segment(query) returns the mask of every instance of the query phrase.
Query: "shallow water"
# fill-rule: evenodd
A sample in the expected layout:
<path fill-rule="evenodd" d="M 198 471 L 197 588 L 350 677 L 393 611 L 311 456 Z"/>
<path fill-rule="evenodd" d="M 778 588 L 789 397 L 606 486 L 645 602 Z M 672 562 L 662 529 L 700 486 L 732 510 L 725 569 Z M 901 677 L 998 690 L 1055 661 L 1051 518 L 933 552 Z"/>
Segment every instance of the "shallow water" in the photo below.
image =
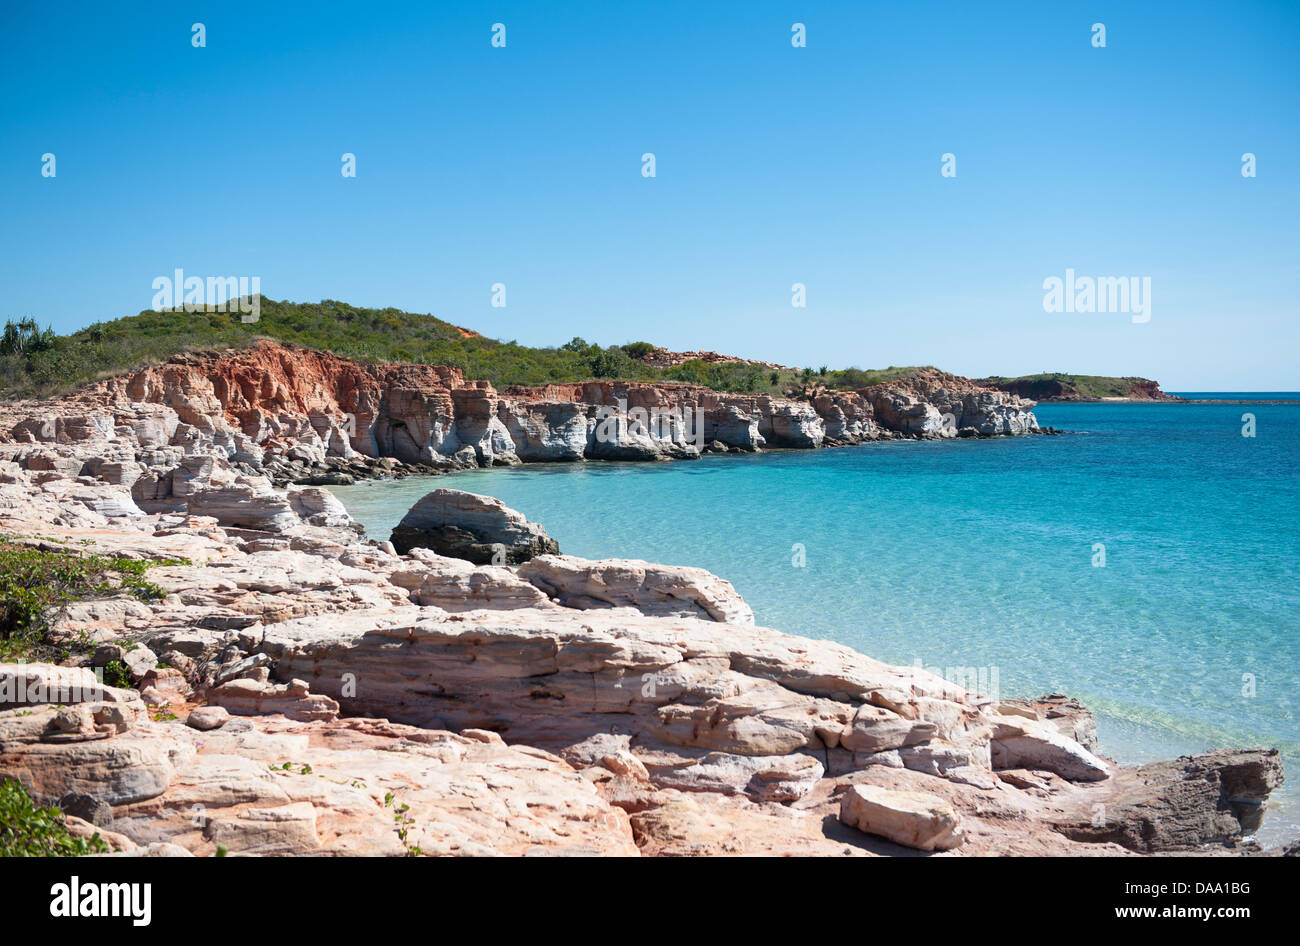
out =
<path fill-rule="evenodd" d="M 838 449 L 708 457 L 692 462 L 539 465 L 365 484 L 333 490 L 373 537 L 384 538 L 413 502 L 436 485 L 492 494 L 545 526 L 564 552 L 590 558 L 625 557 L 700 566 L 729 579 L 755 610 L 759 623 L 793 633 L 838 640 L 889 663 L 921 664 L 1009 697 L 1065 691 L 1097 712 L 1103 752 L 1124 762 L 1144 761 L 1217 747 L 1265 744 L 1282 748 L 1291 782 L 1277 795 L 1260 839 L 1300 837 L 1300 739 L 1295 714 L 1300 645 L 1300 598 L 1293 577 L 1300 550 L 1298 405 L 1061 404 L 1038 407 L 1039 422 L 1074 432 L 1063 436 L 970 441 L 885 443 Z M 1242 437 L 1242 413 L 1256 417 L 1256 437 Z"/>

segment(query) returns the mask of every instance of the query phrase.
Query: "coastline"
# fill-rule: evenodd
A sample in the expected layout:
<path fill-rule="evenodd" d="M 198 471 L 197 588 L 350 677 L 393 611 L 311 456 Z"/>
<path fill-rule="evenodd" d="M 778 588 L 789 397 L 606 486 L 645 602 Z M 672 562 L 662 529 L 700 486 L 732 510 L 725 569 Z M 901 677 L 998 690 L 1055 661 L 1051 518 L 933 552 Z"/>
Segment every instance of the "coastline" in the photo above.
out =
<path fill-rule="evenodd" d="M 55 404 L 7 406 L 10 442 L 0 446 L 0 529 L 14 546 L 79 556 L 88 550 L 156 562 L 147 575 L 160 594 L 147 602 L 121 595 L 55 608 L 47 618 L 64 663 L 2 664 L 7 681 L 48 682 L 116 663 L 128 667 L 131 687 L 101 687 L 90 701 L 47 700 L 0 709 L 0 748 L 34 796 L 59 803 L 72 785 L 95 802 L 79 831 L 101 825 L 125 851 L 160 844 L 203 855 L 223 846 L 262 853 L 518 853 L 536 848 L 604 853 L 902 853 L 906 847 L 971 854 L 1113 855 L 1195 849 L 1261 853 L 1247 840 L 1282 773 L 1276 750 L 1227 750 L 1130 768 L 1098 755 L 1092 714 L 1062 694 L 1031 700 L 990 700 L 920 668 L 885 665 L 848 647 L 760 628 L 731 584 L 706 571 L 634 560 L 542 555 L 513 569 L 363 541 L 348 511 L 323 488 L 278 488 L 275 477 L 333 459 L 349 462 L 338 419 L 310 404 L 271 383 L 255 406 L 237 400 L 225 363 L 205 375 L 186 364 L 167 378 L 149 372 Z M 450 470 L 508 464 L 484 385 L 420 392 L 399 385 L 387 391 L 369 433 L 418 416 L 436 434 L 441 402 L 457 432 Z M 776 441 L 828 442 L 824 416 L 847 421 L 842 402 L 825 403 L 825 415 L 762 398 L 740 405 L 691 388 L 697 406 L 745 443 L 769 425 Z M 481 791 L 522 766 L 546 805 L 522 833 L 451 819 L 457 794 Z M 464 767 L 450 795 L 445 782 L 428 785 L 391 759 L 361 766 L 353 751 L 413 744 Z M 916 439 L 952 439 L 923 425 L 956 403 L 944 388 L 927 402 L 906 391 L 876 392 L 880 402 L 921 423 Z M 942 832 L 890 834 L 897 792 L 919 794 Z M 401 783 L 423 829 L 394 838 L 380 785 Z M 683 446 L 674 435 L 644 443 L 615 423 L 617 454 L 661 457 Z M 971 414 L 1024 411 L 1023 404 L 973 392 Z M 318 769 L 358 789 L 321 797 L 309 775 Z M 587 438 L 585 401 L 526 401 L 581 418 Z M 197 796 L 210 814 L 197 832 L 180 810 Z M 891 812 L 883 822 L 862 808 L 865 792 Z M 660 385 L 609 391 L 664 396 Z M 1098 803 L 1112 812 L 1099 826 L 1089 813 Z M 127 773 L 117 762 L 125 753 L 143 761 Z M 556 829 L 576 818 L 583 839 Z"/>
<path fill-rule="evenodd" d="M 519 846 L 571 848 L 544 811 L 560 803 L 564 823 L 580 822 L 585 853 L 831 853 L 894 854 L 902 836 L 848 808 L 856 788 L 921 794 L 962 828 L 929 840 L 955 853 L 1124 854 L 1215 844 L 1244 853 L 1260 850 L 1239 840 L 1260 812 L 1245 803 L 1282 777 L 1276 753 L 1258 749 L 1213 753 L 1129 769 L 1096 755 L 1092 715 L 1066 697 L 989 701 L 918 668 L 889 667 L 842 646 L 757 628 L 730 584 L 698 569 L 545 555 L 519 568 L 475 566 L 417 549 L 403 556 L 357 539 L 350 516 L 318 489 L 284 493 L 305 517 L 256 530 L 200 515 L 154 515 L 117 522 L 91 511 L 60 526 L 58 502 L 34 490 L 20 512 L 5 502 L 3 530 L 119 553 L 192 555 L 191 563 L 150 569 L 165 596 L 145 606 L 117 599 L 57 613 L 52 631 L 65 642 L 88 637 L 95 649 L 55 666 L 0 664 L 26 691 L 113 659 L 127 660 L 136 690 L 100 688 L 89 702 L 53 697 L 0 710 L 0 743 L 8 765 L 43 802 L 63 798 L 75 770 L 78 792 L 104 804 L 102 834 L 128 852 L 162 844 L 207 855 L 220 843 L 253 853 L 396 853 L 403 848 L 365 812 L 383 813 L 381 787 L 399 776 L 386 761 L 361 765 L 354 749 L 426 743 L 470 766 L 456 785 L 490 783 L 532 758 L 534 792 L 547 801 L 525 839 L 502 828 L 458 824 L 449 842 L 446 782 L 406 789 L 402 797 L 435 826 L 400 840 L 422 853 L 519 853 Z M 197 798 L 214 828 L 195 831 L 187 812 Z M 353 790 L 321 796 L 313 771 Z M 111 760 L 129 749 L 143 764 L 121 772 Z M 1100 829 L 1087 814 L 1099 803 L 1113 810 Z M 1229 821 L 1221 813 L 1220 791 L 1237 800 Z M 265 763 L 294 770 L 266 779 Z"/>
<path fill-rule="evenodd" d="M 1137 636 L 1158 636 L 1159 626 L 1214 628 L 1213 640 L 1229 632 L 1204 612 L 1194 619 L 1154 597 L 1149 604 L 1163 618 L 1125 621 L 1103 585 L 1073 598 L 1053 591 L 1082 577 L 1067 567 L 1045 570 L 1040 555 L 1070 553 L 1049 520 L 1011 521 L 1010 530 L 1033 537 L 1049 526 L 1049 542 L 1019 541 L 1021 556 L 1040 575 L 1029 581 L 1016 577 L 1017 565 L 985 561 L 976 574 L 948 573 L 952 590 L 929 602 L 945 574 L 935 563 L 956 560 L 972 548 L 999 548 L 997 531 L 963 530 L 947 541 L 926 530 L 923 517 L 908 517 L 913 504 L 902 490 L 891 493 L 889 513 L 872 517 L 819 491 L 805 501 L 835 511 L 825 517 L 802 510 L 797 527 L 751 530 L 749 522 L 772 523 L 781 510 L 764 498 L 791 495 L 779 482 L 846 482 L 846 491 L 876 494 L 878 488 L 852 478 L 861 466 L 912 479 L 930 454 L 940 479 L 953 469 L 966 469 L 965 480 L 980 475 L 963 460 L 967 445 L 912 443 L 917 451 L 789 451 L 654 470 L 630 463 L 581 469 L 473 470 L 432 479 L 331 489 L 373 538 L 383 542 L 406 508 L 430 488 L 447 487 L 490 494 L 550 525 L 562 552 L 592 559 L 620 556 L 701 567 L 732 580 L 763 624 L 804 636 L 834 640 L 895 665 L 923 662 L 966 672 L 970 665 L 1001 673 L 1000 695 L 1019 698 L 1056 690 L 1078 698 L 1097 715 L 1099 752 L 1128 766 L 1235 745 L 1279 745 L 1289 770 L 1297 756 L 1268 703 L 1226 699 L 1200 685 L 1207 676 L 1219 680 L 1226 658 L 1205 663 L 1199 648 L 1184 652 L 1202 702 L 1191 708 L 1183 698 L 1143 696 L 1144 680 L 1155 674 L 1177 689 L 1176 668 L 1154 661 L 1119 631 L 1132 626 Z M 1259 840 L 1269 845 L 1299 838 L 1300 805 L 1289 782 L 1274 795 Z M 842 547 L 845 535 L 830 531 L 827 519 L 851 519 L 863 533 L 888 535 L 907 525 L 921 554 L 872 542 Z M 1093 571 L 1086 542 L 1074 550 L 1086 581 L 1146 572 L 1147 565 L 1113 544 L 1111 570 Z M 1041 444 L 989 441 L 979 452 L 1020 480 L 1008 455 L 1044 456 Z M 733 496 L 740 490 L 750 497 L 739 515 L 709 513 L 707 503 L 687 501 L 687 491 Z M 979 506 L 970 505 L 970 494 L 985 492 L 980 481 L 949 500 L 969 512 L 989 506 L 1011 510 L 1007 495 L 992 494 Z M 807 543 L 808 568 L 790 568 L 791 542 Z M 1286 672 L 1276 661 L 1249 669 L 1272 680 Z M 1003 638 L 1034 641 L 1034 658 Z M 854 573 L 862 561 L 871 563 L 865 580 Z M 979 601 L 980 588 L 1007 590 Z M 598 523 L 584 510 L 602 508 Z M 1034 494 L 1039 487 L 1030 479 L 1022 487 Z M 1061 441 L 1054 453 L 1069 452 Z"/>

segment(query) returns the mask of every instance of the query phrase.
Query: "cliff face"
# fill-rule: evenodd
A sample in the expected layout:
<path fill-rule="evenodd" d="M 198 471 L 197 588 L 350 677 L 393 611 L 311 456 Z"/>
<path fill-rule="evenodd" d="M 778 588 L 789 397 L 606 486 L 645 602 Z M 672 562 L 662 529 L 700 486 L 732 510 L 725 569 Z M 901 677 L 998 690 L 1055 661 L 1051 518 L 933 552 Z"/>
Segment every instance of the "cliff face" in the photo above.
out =
<path fill-rule="evenodd" d="M 487 382 L 466 380 L 458 369 L 441 366 L 358 363 L 324 353 L 265 342 L 247 350 L 186 357 L 98 383 L 76 395 L 45 404 L 9 405 L 3 438 L 21 443 L 58 442 L 114 433 L 146 449 L 208 443 L 233 462 L 257 468 L 270 459 L 317 466 L 366 456 L 449 467 L 590 459 L 692 458 L 706 451 L 807 448 L 901 437 L 945 437 L 1026 433 L 1038 429 L 1029 401 L 941 372 L 928 372 L 904 383 L 875 386 L 855 392 L 821 392 L 802 400 L 718 392 L 695 385 L 599 381 L 512 389 L 500 394 Z"/>

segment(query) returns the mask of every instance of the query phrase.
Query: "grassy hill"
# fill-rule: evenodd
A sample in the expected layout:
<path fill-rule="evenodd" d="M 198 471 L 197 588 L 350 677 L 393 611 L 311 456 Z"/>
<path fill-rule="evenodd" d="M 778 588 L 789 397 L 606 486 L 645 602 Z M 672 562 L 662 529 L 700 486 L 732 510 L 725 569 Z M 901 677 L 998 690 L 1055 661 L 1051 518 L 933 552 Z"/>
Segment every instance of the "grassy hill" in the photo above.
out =
<path fill-rule="evenodd" d="M 917 369 L 775 369 L 749 362 L 718 364 L 694 360 L 660 370 L 634 358 L 651 347 L 644 342 L 602 347 L 577 338 L 556 347 L 537 348 L 489 339 L 429 315 L 386 309 L 359 308 L 332 299 L 310 304 L 261 299 L 259 322 L 243 323 L 237 313 L 209 311 L 151 311 L 94 325 L 62 337 L 28 319 L 8 322 L 0 339 L 0 396 L 7 399 L 60 394 L 88 381 L 125 372 L 185 352 L 244 346 L 263 337 L 363 360 L 443 364 L 460 368 L 468 378 L 487 379 L 497 387 L 599 379 L 685 381 L 727 391 L 779 394 L 804 384 L 819 383 L 831 388 L 851 389 L 903 376 Z"/>

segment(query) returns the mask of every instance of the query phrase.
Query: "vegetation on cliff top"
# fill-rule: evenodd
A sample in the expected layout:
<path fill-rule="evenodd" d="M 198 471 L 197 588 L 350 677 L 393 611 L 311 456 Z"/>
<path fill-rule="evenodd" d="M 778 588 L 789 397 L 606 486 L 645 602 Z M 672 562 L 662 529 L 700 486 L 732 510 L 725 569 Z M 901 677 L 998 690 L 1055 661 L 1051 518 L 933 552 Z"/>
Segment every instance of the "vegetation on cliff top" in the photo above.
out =
<path fill-rule="evenodd" d="M 1008 390 L 1036 400 L 1101 400 L 1113 398 L 1156 399 L 1166 397 L 1154 380 L 1136 377 L 1114 377 L 1082 375 L 1059 372 L 1047 372 L 1012 378 L 997 376 L 981 379 L 982 383 Z"/>
<path fill-rule="evenodd" d="M 578 338 L 554 348 L 538 348 L 486 338 L 435 317 L 392 309 L 368 309 L 328 299 L 316 304 L 261 300 L 259 321 L 245 324 L 238 313 L 209 311 L 144 311 L 137 315 L 95 324 L 63 337 L 27 318 L 9 322 L 0 338 L 0 397 L 13 398 L 58 394 L 95 379 L 122 373 L 183 353 L 245 346 L 262 337 L 365 361 L 387 361 L 450 365 L 461 369 L 467 378 L 490 380 L 498 389 L 513 385 L 534 385 L 602 379 L 690 382 L 732 392 L 781 394 L 814 383 L 837 389 L 853 389 L 915 372 L 913 368 L 892 368 L 881 371 L 813 369 L 776 369 L 752 362 L 716 363 L 694 360 L 661 370 L 638 360 L 654 348 L 648 341 L 603 347 Z"/>

